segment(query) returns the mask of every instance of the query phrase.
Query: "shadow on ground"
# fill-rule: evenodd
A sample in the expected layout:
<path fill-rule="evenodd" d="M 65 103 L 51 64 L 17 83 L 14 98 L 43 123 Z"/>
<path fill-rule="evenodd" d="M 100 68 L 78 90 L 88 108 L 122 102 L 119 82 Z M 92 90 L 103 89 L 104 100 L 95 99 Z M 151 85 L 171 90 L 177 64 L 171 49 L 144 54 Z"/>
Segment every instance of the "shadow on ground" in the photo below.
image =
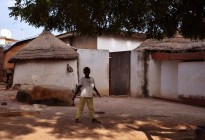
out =
<path fill-rule="evenodd" d="M 103 140 L 166 140 L 194 140 L 194 134 L 195 126 L 199 124 L 205 124 L 204 115 L 205 117 L 205 109 L 188 106 L 186 106 L 153 100 L 120 98 L 102 98 L 97 100 L 95 106 L 99 112 L 106 112 L 97 114 L 97 118 L 103 123 L 97 124 L 93 124 L 88 117 L 88 111 L 85 109 L 81 123 L 75 123 L 74 118 L 76 107 L 45 107 L 40 109 L 40 114 L 34 114 L 30 116 L 0 116 L 0 139 L 3 140 L 42 140 L 46 139 L 48 140 L 63 139 L 67 140 L 71 139 L 82 140 L 80 139 Z M 15 92 L 11 91 L 11 93 L 6 92 L 0 96 L 0 98 L 8 99 L 8 106 L 12 107 L 14 106 L 27 107 L 27 111 L 35 107 L 31 105 L 26 105 L 18 103 L 14 100 Z"/>
<path fill-rule="evenodd" d="M 3 139 L 28 138 L 33 137 L 37 138 L 41 138 L 65 139 L 82 139 L 86 138 L 95 139 L 128 139 L 132 140 L 137 139 L 142 140 L 146 139 L 149 140 L 160 139 L 160 140 L 168 138 L 174 140 L 189 140 L 194 139 L 194 131 L 192 127 L 188 125 L 182 124 L 169 124 L 155 118 L 150 120 L 150 117 L 140 118 L 136 118 L 133 116 L 114 116 L 106 117 L 106 115 L 100 115 L 99 117 L 102 122 L 101 124 L 95 124 L 90 122 L 89 118 L 85 117 L 82 119 L 81 123 L 75 123 L 73 118 L 71 118 L 69 112 L 69 107 L 67 113 L 59 112 L 47 114 L 42 113 L 38 115 L 34 116 L 27 116 L 5 117 L 0 117 L 1 124 L 0 127 L 0 138 Z M 46 111 L 49 112 L 49 110 Z"/>

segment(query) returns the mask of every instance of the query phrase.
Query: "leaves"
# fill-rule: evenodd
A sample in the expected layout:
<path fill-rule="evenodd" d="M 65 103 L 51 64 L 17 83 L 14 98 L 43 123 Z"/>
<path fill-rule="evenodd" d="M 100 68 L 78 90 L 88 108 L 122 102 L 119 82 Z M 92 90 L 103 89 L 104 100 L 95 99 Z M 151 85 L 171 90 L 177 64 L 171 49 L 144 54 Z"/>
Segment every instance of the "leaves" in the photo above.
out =
<path fill-rule="evenodd" d="M 160 39 L 166 37 L 172 37 L 178 31 L 186 37 L 193 38 L 205 38 L 205 1 L 203 0 L 130 0 L 67 0 L 16 0 L 14 7 L 9 7 L 10 11 L 10 16 L 23 20 L 36 27 L 45 27 L 51 30 L 66 31 L 75 31 L 85 35 L 117 34 L 121 33 L 122 31 L 126 31 L 127 35 L 131 35 L 134 31 L 143 32 L 147 34 L 147 38 L 155 38 Z"/>

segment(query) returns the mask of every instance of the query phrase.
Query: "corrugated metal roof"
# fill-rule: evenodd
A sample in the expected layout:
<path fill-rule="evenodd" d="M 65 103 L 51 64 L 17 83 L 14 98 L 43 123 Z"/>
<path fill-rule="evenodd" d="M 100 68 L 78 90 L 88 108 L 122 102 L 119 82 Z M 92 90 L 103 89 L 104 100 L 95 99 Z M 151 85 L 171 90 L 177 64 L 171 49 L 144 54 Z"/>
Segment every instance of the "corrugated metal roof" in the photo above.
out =
<path fill-rule="evenodd" d="M 22 43 L 26 41 L 32 40 L 33 39 L 37 37 L 30 37 L 32 38 L 28 38 L 14 42 L 7 44 L 3 46 L 3 51 L 7 51 L 11 48 L 17 44 Z"/>

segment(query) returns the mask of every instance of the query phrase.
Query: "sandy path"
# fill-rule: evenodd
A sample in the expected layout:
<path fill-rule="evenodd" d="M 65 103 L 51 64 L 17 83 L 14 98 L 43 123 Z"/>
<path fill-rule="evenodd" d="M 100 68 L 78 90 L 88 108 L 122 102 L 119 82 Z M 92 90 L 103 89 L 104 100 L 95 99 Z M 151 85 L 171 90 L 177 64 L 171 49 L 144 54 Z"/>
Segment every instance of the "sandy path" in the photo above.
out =
<path fill-rule="evenodd" d="M 103 123 L 99 124 L 95 124 L 91 123 L 88 117 L 88 112 L 86 107 L 83 115 L 82 122 L 79 124 L 74 123 L 75 107 L 59 107 L 32 105 L 28 105 L 19 103 L 14 100 L 16 91 L 0 91 L 0 101 L 7 99 L 8 105 L 4 106 L 0 105 L 0 113 L 11 111 L 32 112 L 40 112 L 27 116 L 0 116 L 0 140 L 71 140 L 109 140 L 113 139 L 118 140 L 194 140 L 194 130 L 197 125 L 205 125 L 205 108 L 191 106 L 180 104 L 145 98 L 136 98 L 122 97 L 124 98 L 110 97 L 94 98 L 95 111 L 99 112 L 103 112 L 106 114 L 96 114 L 96 117 Z M 76 103 L 79 102 L 77 98 Z"/>

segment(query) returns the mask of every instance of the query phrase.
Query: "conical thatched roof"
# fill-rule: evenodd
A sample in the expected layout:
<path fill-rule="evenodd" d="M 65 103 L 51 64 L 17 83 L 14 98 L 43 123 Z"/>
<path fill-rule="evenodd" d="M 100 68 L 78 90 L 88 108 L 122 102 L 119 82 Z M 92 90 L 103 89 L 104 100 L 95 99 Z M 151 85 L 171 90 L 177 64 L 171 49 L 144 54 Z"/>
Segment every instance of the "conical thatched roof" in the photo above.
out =
<path fill-rule="evenodd" d="M 161 40 L 147 40 L 141 44 L 138 48 L 135 49 L 135 51 L 148 51 L 165 52 L 183 52 L 200 51 L 205 51 L 205 40 L 196 40 L 186 39 L 182 37 L 176 37 L 174 38 L 164 39 L 160 41 Z"/>
<path fill-rule="evenodd" d="M 48 31 L 44 30 L 39 36 L 30 42 L 23 48 L 14 56 L 8 61 L 13 63 L 16 63 L 14 62 L 33 60 L 68 60 L 77 59 L 78 57 L 78 53 L 73 49 L 62 41 L 54 36 L 50 31 Z"/>

